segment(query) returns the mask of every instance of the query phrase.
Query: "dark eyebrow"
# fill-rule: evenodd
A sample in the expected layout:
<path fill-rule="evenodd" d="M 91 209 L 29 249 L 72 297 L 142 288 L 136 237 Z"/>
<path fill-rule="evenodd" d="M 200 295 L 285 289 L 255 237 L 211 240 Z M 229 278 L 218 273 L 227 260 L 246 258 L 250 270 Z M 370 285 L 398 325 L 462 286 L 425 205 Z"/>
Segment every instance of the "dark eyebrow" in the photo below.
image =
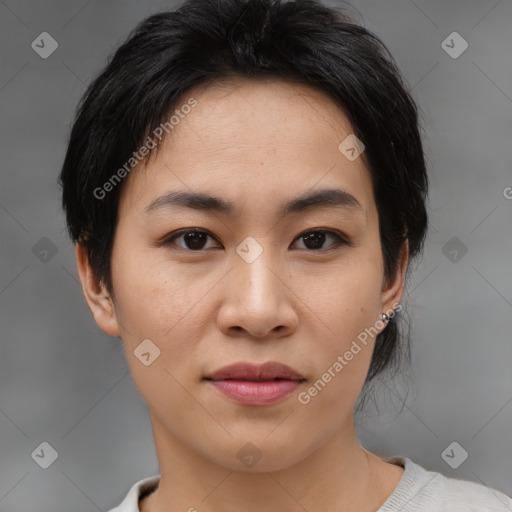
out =
<path fill-rule="evenodd" d="M 360 202 L 351 194 L 344 190 L 340 189 L 324 189 L 311 193 L 307 193 L 282 205 L 278 213 L 279 217 L 288 215 L 292 213 L 296 213 L 323 207 L 341 207 L 352 210 L 362 209 Z"/>
<path fill-rule="evenodd" d="M 324 189 L 311 193 L 307 193 L 299 197 L 282 204 L 278 212 L 279 217 L 291 214 L 324 207 L 341 207 L 352 210 L 362 209 L 360 202 L 351 194 L 341 189 Z M 235 206 L 232 202 L 206 194 L 181 191 L 171 191 L 153 200 L 145 209 L 146 213 L 159 209 L 176 206 L 183 207 L 205 211 L 214 211 L 225 214 L 233 214 L 235 210 Z"/>

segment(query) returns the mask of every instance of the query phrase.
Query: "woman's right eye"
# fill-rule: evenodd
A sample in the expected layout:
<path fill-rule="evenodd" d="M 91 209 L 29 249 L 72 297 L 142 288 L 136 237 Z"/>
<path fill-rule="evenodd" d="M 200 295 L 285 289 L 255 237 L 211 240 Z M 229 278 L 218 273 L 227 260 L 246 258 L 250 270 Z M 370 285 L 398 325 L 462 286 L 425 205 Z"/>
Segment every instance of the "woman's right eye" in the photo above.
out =
<path fill-rule="evenodd" d="M 210 238 L 215 239 L 207 231 L 195 228 L 188 229 L 184 229 L 177 232 L 166 238 L 161 245 L 168 247 L 177 245 L 179 248 L 190 251 L 200 251 L 212 247 L 204 247 L 209 237 Z M 174 241 L 182 239 L 182 244 L 178 244 Z"/>

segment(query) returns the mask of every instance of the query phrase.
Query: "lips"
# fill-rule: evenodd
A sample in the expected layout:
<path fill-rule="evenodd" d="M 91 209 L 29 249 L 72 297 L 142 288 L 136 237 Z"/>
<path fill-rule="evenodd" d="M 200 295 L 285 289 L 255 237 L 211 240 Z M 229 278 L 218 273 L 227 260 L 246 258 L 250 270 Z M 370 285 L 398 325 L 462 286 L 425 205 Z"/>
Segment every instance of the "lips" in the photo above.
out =
<path fill-rule="evenodd" d="M 221 368 L 206 378 L 207 380 L 220 381 L 230 380 L 243 381 L 252 381 L 256 382 L 261 381 L 286 380 L 293 381 L 302 381 L 306 379 L 298 372 L 286 365 L 276 362 L 268 362 L 261 365 L 256 365 L 249 363 L 237 363 Z"/>
<path fill-rule="evenodd" d="M 270 362 L 260 365 L 255 365 L 248 363 L 238 363 L 224 367 L 205 378 L 208 384 L 231 400 L 245 406 L 268 406 L 282 401 L 291 396 L 306 379 L 299 373 L 288 366 L 277 362 Z"/>

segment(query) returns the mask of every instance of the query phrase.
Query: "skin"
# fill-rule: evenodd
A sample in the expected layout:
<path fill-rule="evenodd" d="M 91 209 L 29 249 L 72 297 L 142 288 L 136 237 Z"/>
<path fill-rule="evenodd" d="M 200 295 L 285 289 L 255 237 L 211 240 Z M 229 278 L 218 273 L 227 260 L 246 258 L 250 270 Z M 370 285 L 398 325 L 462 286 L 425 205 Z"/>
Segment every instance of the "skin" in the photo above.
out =
<path fill-rule="evenodd" d="M 366 328 L 385 325 L 378 321 L 382 313 L 391 311 L 402 299 L 408 255 L 405 243 L 395 275 L 385 280 L 376 209 L 370 173 L 361 157 L 349 162 L 337 147 L 353 130 L 343 112 L 325 95 L 304 85 L 236 78 L 227 83 L 188 91 L 199 103 L 171 133 L 145 167 L 131 173 L 122 194 L 112 256 L 113 298 L 93 274 L 83 247 L 76 245 L 78 271 L 88 305 L 100 329 L 121 339 L 135 384 L 148 406 L 161 473 L 160 488 L 140 503 L 141 512 L 186 511 L 193 507 L 200 512 L 322 511 L 368 512 L 377 510 L 394 490 L 404 471 L 361 448 L 356 436 L 353 409 L 367 375 L 374 343 L 374 337 L 306 406 L 298 401 L 297 394 L 310 388 Z M 306 378 L 296 394 L 270 406 L 248 406 L 232 401 L 202 378 L 225 365 L 241 361 L 260 363 L 276 360 L 292 367 Z M 154 199 L 171 190 L 203 192 L 234 202 L 235 215 L 172 207 L 143 211 Z M 281 203 L 322 188 L 340 188 L 354 195 L 361 208 L 321 207 L 279 218 L 276 212 Z M 182 236 L 165 246 L 155 245 L 168 234 L 184 228 L 202 228 L 211 234 L 200 251 L 191 250 Z M 298 235 L 321 228 L 342 234 L 352 245 L 336 245 L 336 237 L 328 234 L 319 250 Z M 148 337 L 160 350 L 160 356 L 147 367 L 133 354 L 137 346 Z M 253 237 L 264 250 L 256 260 L 248 264 L 235 250 L 247 236 Z M 249 469 L 236 455 L 248 441 L 256 446 L 262 458 Z"/>

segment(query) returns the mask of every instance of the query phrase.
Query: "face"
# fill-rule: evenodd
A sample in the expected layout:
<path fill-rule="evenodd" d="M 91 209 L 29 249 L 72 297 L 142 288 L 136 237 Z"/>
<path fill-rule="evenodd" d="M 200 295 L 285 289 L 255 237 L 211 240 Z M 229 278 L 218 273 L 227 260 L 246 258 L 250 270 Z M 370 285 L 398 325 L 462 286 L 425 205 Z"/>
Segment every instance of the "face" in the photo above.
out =
<path fill-rule="evenodd" d="M 240 80 L 190 92 L 184 101 L 193 96 L 198 104 L 171 132 L 147 166 L 131 173 L 122 194 L 112 256 L 112 279 L 115 297 L 112 307 L 90 304 L 97 323 L 107 332 L 121 337 L 136 387 L 148 405 L 157 444 L 188 450 L 198 457 L 229 469 L 248 470 L 241 454 L 262 456 L 252 471 L 266 471 L 286 468 L 310 455 L 336 434 L 353 431 L 353 408 L 367 375 L 376 334 L 386 326 L 379 318 L 402 299 L 403 269 L 391 280 L 384 280 L 378 217 L 369 172 L 360 156 L 351 162 L 337 147 L 353 131 L 347 119 L 329 98 L 310 88 L 277 81 Z M 240 362 L 257 365 L 279 361 L 301 375 L 301 380 L 239 387 L 206 379 L 219 369 Z M 204 194 L 220 201 L 179 201 L 171 193 Z"/>

